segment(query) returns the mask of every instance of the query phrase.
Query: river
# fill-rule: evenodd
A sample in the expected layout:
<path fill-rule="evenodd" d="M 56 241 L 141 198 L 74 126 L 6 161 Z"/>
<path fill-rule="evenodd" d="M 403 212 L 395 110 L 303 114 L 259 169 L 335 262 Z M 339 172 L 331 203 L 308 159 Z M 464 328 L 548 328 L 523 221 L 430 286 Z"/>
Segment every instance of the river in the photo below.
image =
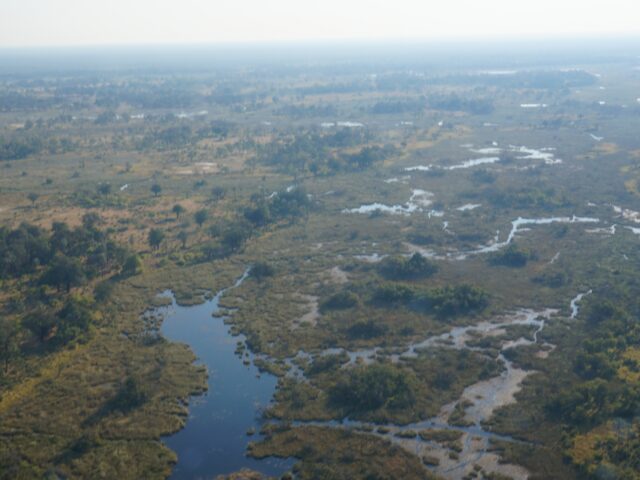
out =
<path fill-rule="evenodd" d="M 261 439 L 259 433 L 248 435 L 250 431 L 260 432 L 262 409 L 271 402 L 278 379 L 270 374 L 260 373 L 253 363 L 252 354 L 248 354 L 245 362 L 236 353 L 237 342 L 244 342 L 244 337 L 232 335 L 222 319 L 211 315 L 219 309 L 219 300 L 226 290 L 222 290 L 213 298 L 200 305 L 184 307 L 177 305 L 171 292 L 166 292 L 162 295 L 171 298 L 172 304 L 156 311 L 165 317 L 161 329 L 163 336 L 169 340 L 188 344 L 198 358 L 198 363 L 205 365 L 208 371 L 208 393 L 190 398 L 188 421 L 183 429 L 163 439 L 164 443 L 178 454 L 178 460 L 170 479 L 214 478 L 218 475 L 231 473 L 246 468 L 268 475 L 280 475 L 291 468 L 293 461 L 272 458 L 258 460 L 245 456 L 248 441 Z M 239 286 L 246 277 L 246 272 L 233 287 Z"/>

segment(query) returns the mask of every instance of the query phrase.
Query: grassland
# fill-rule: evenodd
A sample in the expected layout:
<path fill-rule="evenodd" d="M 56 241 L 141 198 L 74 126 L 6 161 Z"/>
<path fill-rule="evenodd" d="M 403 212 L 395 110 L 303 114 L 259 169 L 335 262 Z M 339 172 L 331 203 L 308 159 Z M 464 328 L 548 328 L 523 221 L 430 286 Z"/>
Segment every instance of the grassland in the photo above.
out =
<path fill-rule="evenodd" d="M 108 109 L 85 98 L 72 119 L 60 116 L 68 104 L 32 110 L 13 109 L 0 114 L 0 138 L 53 138 L 65 145 L 0 162 L 0 225 L 11 229 L 26 221 L 48 230 L 57 221 L 79 226 L 85 213 L 98 213 L 102 228 L 142 259 L 137 275 L 108 274 L 74 289 L 72 294 L 93 298 L 101 281 L 114 285 L 107 299 L 102 300 L 89 336 L 58 350 L 22 334 L 20 352 L 0 378 L 0 478 L 32 478 L 55 474 L 71 478 L 166 478 L 178 459 L 160 440 L 185 425 L 189 396 L 204 391 L 207 376 L 186 345 L 168 343 L 142 321 L 141 313 L 159 301 L 156 294 L 171 288 L 180 304 L 191 305 L 233 283 L 249 266 L 264 262 L 272 272 L 263 278 L 252 277 L 222 298 L 234 332 L 244 334 L 261 367 L 279 376 L 264 441 L 249 445 L 252 457 L 296 457 L 295 475 L 305 478 L 436 478 L 433 456 L 425 459 L 371 431 L 430 419 L 450 404 L 464 425 L 467 405 L 458 401 L 466 388 L 507 371 L 500 354 L 503 344 L 523 338 L 537 343 L 508 349 L 508 357 L 517 367 L 535 372 L 524 379 L 514 401 L 498 409 L 481 427 L 519 440 L 490 442 L 503 462 L 523 466 L 533 478 L 582 478 L 612 471 L 621 478 L 637 478 L 637 405 L 631 392 L 626 410 L 603 408 L 583 423 L 549 414 L 549 402 L 597 378 L 638 392 L 637 299 L 638 236 L 631 228 L 639 222 L 637 108 L 600 109 L 598 85 L 615 90 L 609 104 L 631 96 L 636 79 L 624 62 L 611 67 L 605 80 L 568 88 L 516 86 L 417 83 L 407 74 L 401 87 L 363 88 L 361 74 L 340 73 L 342 90 L 319 71 L 311 82 L 290 73 L 245 78 L 227 104 L 198 94 L 216 92 L 216 78 L 181 78 L 180 89 L 196 96 L 190 104 L 154 109 L 125 99 Z M 544 310 L 558 310 L 536 337 L 532 326 L 511 326 L 493 336 L 477 335 L 467 343 L 478 350 L 429 347 L 410 360 L 393 360 L 407 347 L 456 328 L 475 325 L 521 309 Z M 376 406 L 340 403 L 339 388 L 352 380 L 351 373 L 374 365 L 391 366 L 389 375 L 411 394 L 406 404 L 386 397 Z M 487 297 L 486 305 L 445 315 L 424 303 L 429 294 L 464 284 L 477 288 Z M 37 287 L 37 273 L 2 280 L 2 320 L 19 324 L 26 313 L 11 306 L 29 299 Z M 410 255 L 418 250 L 438 268 L 423 278 L 387 278 L 378 261 L 383 256 Z M 259 161 L 266 145 L 277 149 L 297 135 L 325 139 L 337 131 L 347 139 L 324 145 L 304 143 L 287 169 Z M 498 262 L 481 248 L 505 242 L 517 218 L 565 220 L 520 228 L 512 244 L 528 256 L 521 265 Z M 607 356 L 615 375 L 580 373 L 574 359 L 595 349 L 589 342 L 615 331 Z M 374 203 L 409 209 L 416 189 L 432 194 L 409 214 L 347 212 Z M 113 401 L 130 378 L 134 378 L 146 400 L 132 409 L 114 409 Z M 391 153 L 362 169 L 347 163 L 367 145 L 392 145 Z M 303 190 L 309 204 L 284 214 L 274 201 L 290 188 Z M 622 310 L 595 327 L 585 313 L 611 297 Z M 440 96 L 454 94 L 467 101 L 493 99 L 491 112 L 475 113 L 462 101 L 449 108 Z M 370 432 L 303 424 L 342 420 L 346 417 L 369 424 Z M 444 445 L 452 462 L 459 447 L 449 436 L 425 434 L 424 441 Z M 592 290 L 581 314 L 571 319 L 570 299 Z M 497 154 L 501 160 L 469 168 L 457 167 L 467 160 Z M 380 301 L 382 288 L 408 294 L 408 300 Z M 160 229 L 165 237 L 156 251 L 147 243 L 150 229 Z M 425 97 L 440 99 L 439 109 L 428 103 L 418 110 L 401 110 Z M 324 308 L 336 294 L 354 300 L 345 308 Z M 373 358 L 350 362 L 345 352 L 376 350 Z M 364 126 L 322 128 L 321 122 L 358 121 Z M 478 464 L 473 478 L 500 478 Z M 528 156 L 515 148 L 521 145 L 548 156 Z M 328 350 L 338 353 L 334 363 L 319 361 Z M 537 110 L 519 107 L 531 101 L 550 105 Z M 269 81 L 278 87 L 277 103 L 267 92 Z M 151 77 L 150 84 L 172 85 L 165 77 Z M 571 220 L 576 216 L 598 218 L 593 224 Z M 199 225 L 193 214 L 205 210 L 208 217 Z M 180 113 L 206 110 L 207 114 L 181 118 Z M 105 76 L 114 86 L 124 79 L 118 74 Z M 307 381 L 291 376 L 295 366 L 305 374 Z M 86 78 L 76 82 L 104 94 Z M 243 233 L 238 245 L 232 244 L 231 231 Z M 366 141 L 347 132 L 366 129 Z M 47 88 L 54 92 L 58 81 L 51 78 Z M 185 209 L 178 216 L 172 208 L 178 203 Z M 406 171 L 421 164 L 431 169 Z M 590 71 L 600 66 L 575 66 Z"/>

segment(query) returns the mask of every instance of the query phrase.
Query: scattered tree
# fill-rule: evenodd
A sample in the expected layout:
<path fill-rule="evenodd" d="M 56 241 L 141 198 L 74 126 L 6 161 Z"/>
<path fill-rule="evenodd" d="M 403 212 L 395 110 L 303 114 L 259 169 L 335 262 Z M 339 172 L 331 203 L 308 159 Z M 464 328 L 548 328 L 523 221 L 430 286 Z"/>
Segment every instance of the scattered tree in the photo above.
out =
<path fill-rule="evenodd" d="M 273 276 L 275 273 L 275 268 L 271 264 L 264 262 L 256 262 L 252 267 L 250 271 L 250 275 L 260 281 L 265 278 Z"/>
<path fill-rule="evenodd" d="M 331 392 L 331 398 L 335 405 L 345 409 L 347 413 L 357 414 L 382 408 L 395 409 L 405 408 L 414 404 L 416 400 L 415 389 L 416 380 L 414 375 L 410 372 L 391 365 L 374 364 L 367 366 L 350 369 L 346 376 Z"/>
<path fill-rule="evenodd" d="M 156 197 L 161 193 L 162 189 L 162 188 L 159 184 L 155 183 L 150 187 L 151 191 Z"/>
<path fill-rule="evenodd" d="M 158 250 L 165 237 L 164 232 L 160 229 L 153 228 L 149 231 L 148 238 L 148 243 L 154 250 Z"/>
<path fill-rule="evenodd" d="M 220 200 L 224 198 L 226 194 L 226 191 L 224 187 L 220 186 L 215 186 L 214 188 L 213 186 L 211 193 L 212 199 L 216 201 Z"/>
<path fill-rule="evenodd" d="M 401 257 L 387 257 L 380 263 L 378 268 L 381 274 L 388 278 L 395 279 L 403 279 L 407 280 L 424 278 L 432 275 L 437 272 L 438 268 L 435 264 L 419 253 L 415 253 L 408 259 Z"/>
<path fill-rule="evenodd" d="M 189 236 L 186 230 L 182 230 L 178 233 L 177 238 L 181 243 L 183 249 L 185 249 L 187 245 L 187 241 Z"/>
<path fill-rule="evenodd" d="M 42 307 L 26 316 L 22 321 L 23 327 L 30 331 L 42 344 L 51 333 L 55 326 L 57 321 L 55 314 L 50 309 Z"/>
<path fill-rule="evenodd" d="M 183 206 L 179 204 L 175 204 L 172 209 L 172 212 L 176 215 L 176 219 L 179 219 L 180 217 L 186 210 Z"/>
<path fill-rule="evenodd" d="M 64 287 L 68 293 L 72 287 L 82 285 L 86 280 L 86 278 L 79 260 L 75 258 L 70 258 L 64 255 L 58 255 L 52 262 L 49 268 L 42 277 L 42 282 L 47 285 L 55 286 L 59 291 Z"/>
<path fill-rule="evenodd" d="M 112 190 L 112 187 L 110 183 L 102 183 L 98 185 L 97 189 L 99 194 L 105 196 L 110 194 Z"/>
<path fill-rule="evenodd" d="M 18 356 L 19 350 L 18 329 L 16 324 L 12 321 L 0 319 L 0 361 L 3 365 L 3 371 L 5 375 L 8 373 L 9 367 L 12 360 Z"/>
<path fill-rule="evenodd" d="M 123 265 L 122 272 L 125 276 L 130 276 L 139 274 L 142 270 L 143 264 L 141 259 L 139 255 L 135 254 L 130 254 L 126 259 Z"/>
<path fill-rule="evenodd" d="M 94 212 L 86 213 L 82 218 L 82 224 L 85 229 L 90 230 L 95 229 L 98 224 L 102 221 L 100 215 Z"/>
<path fill-rule="evenodd" d="M 208 214 L 207 210 L 203 209 L 199 209 L 201 210 L 196 211 L 194 215 L 194 219 L 195 221 L 198 225 L 200 228 L 205 223 L 208 218 Z"/>
<path fill-rule="evenodd" d="M 148 396 L 136 379 L 132 377 L 128 377 L 122 385 L 114 398 L 110 401 L 110 407 L 115 410 L 126 412 L 138 407 L 146 401 Z"/>

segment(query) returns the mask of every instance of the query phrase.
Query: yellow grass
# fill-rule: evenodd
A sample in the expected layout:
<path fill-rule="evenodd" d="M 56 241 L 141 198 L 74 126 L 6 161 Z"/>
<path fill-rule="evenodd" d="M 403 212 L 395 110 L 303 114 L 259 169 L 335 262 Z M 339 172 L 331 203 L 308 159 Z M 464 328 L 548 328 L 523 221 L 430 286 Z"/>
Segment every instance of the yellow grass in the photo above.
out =
<path fill-rule="evenodd" d="M 41 363 L 43 367 L 37 376 L 29 378 L 18 384 L 10 390 L 4 393 L 0 399 L 0 414 L 7 411 L 13 406 L 32 395 L 39 384 L 46 380 L 55 378 L 62 369 L 66 363 L 70 361 L 78 354 L 85 350 L 87 346 L 80 346 L 76 345 L 73 349 L 66 350 L 50 355 L 47 361 Z"/>

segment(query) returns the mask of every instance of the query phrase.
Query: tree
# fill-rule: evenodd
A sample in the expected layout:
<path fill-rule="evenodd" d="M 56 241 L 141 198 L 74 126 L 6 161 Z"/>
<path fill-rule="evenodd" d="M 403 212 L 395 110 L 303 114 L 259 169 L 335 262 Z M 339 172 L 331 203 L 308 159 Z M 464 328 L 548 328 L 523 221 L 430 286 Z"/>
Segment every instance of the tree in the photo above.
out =
<path fill-rule="evenodd" d="M 115 286 L 114 282 L 109 280 L 105 280 L 97 284 L 94 290 L 94 297 L 96 301 L 100 303 L 108 300 L 111 296 L 113 292 Z"/>
<path fill-rule="evenodd" d="M 40 308 L 28 315 L 23 320 L 23 326 L 31 332 L 41 343 L 45 341 L 53 329 L 57 321 L 56 317 L 50 309 Z"/>
<path fill-rule="evenodd" d="M 27 197 L 31 202 L 33 207 L 34 206 L 35 206 L 36 201 L 38 200 L 39 196 L 37 193 L 32 192 L 27 195 Z"/>
<path fill-rule="evenodd" d="M 102 183 L 98 185 L 97 189 L 100 194 L 105 196 L 110 194 L 112 190 L 111 184 L 109 183 Z"/>
<path fill-rule="evenodd" d="M 184 230 L 182 230 L 178 233 L 177 238 L 177 239 L 181 241 L 183 250 L 185 248 L 186 248 L 188 237 L 188 233 Z"/>
<path fill-rule="evenodd" d="M 176 219 L 179 219 L 181 215 L 182 214 L 186 211 L 184 207 L 183 206 L 179 204 L 175 204 L 172 209 L 172 212 L 176 215 Z"/>
<path fill-rule="evenodd" d="M 113 410 L 117 410 L 127 412 L 141 405 L 146 401 L 148 396 L 146 392 L 142 387 L 139 381 L 132 377 L 128 377 L 121 386 L 115 397 L 110 402 L 110 406 Z"/>
<path fill-rule="evenodd" d="M 122 270 L 122 273 L 127 276 L 136 275 L 141 273 L 143 265 L 140 257 L 136 254 L 132 254 L 127 257 L 124 263 Z"/>
<path fill-rule="evenodd" d="M 412 373 L 391 365 L 374 364 L 369 366 L 359 367 L 350 370 L 348 374 L 330 391 L 331 399 L 336 406 L 344 408 L 346 412 L 355 414 L 367 412 L 381 408 L 396 409 L 406 408 L 414 404 L 416 400 L 416 379 Z"/>
<path fill-rule="evenodd" d="M 275 273 L 275 268 L 271 264 L 264 262 L 256 262 L 251 268 L 250 275 L 260 281 L 265 278 L 272 277 Z"/>
<path fill-rule="evenodd" d="M 234 252 L 240 249 L 248 238 L 250 233 L 245 229 L 240 226 L 232 226 L 227 230 L 223 233 L 221 241 L 225 248 L 230 252 Z"/>
<path fill-rule="evenodd" d="M 148 243 L 154 250 L 158 250 L 165 237 L 164 232 L 160 229 L 154 229 L 149 230 L 148 239 Z"/>
<path fill-rule="evenodd" d="M 207 210 L 203 209 L 199 209 L 201 210 L 196 211 L 194 215 L 194 219 L 200 228 L 203 225 L 208 218 L 208 214 Z"/>
<path fill-rule="evenodd" d="M 257 226 L 263 226 L 268 224 L 271 220 L 271 214 L 268 205 L 262 202 L 254 207 L 245 209 L 244 214 L 245 218 Z"/>
<path fill-rule="evenodd" d="M 151 191 L 156 197 L 161 193 L 162 189 L 162 188 L 159 184 L 155 183 L 151 186 Z"/>
<path fill-rule="evenodd" d="M 346 291 L 336 293 L 323 302 L 320 307 L 322 311 L 329 310 L 341 310 L 351 308 L 355 306 L 359 303 L 359 299 L 357 295 L 352 292 Z"/>
<path fill-rule="evenodd" d="M 431 290 L 424 295 L 422 299 L 427 310 L 433 312 L 442 317 L 449 317 L 481 311 L 487 307 L 489 303 L 489 295 L 481 288 L 465 284 L 460 285 L 439 287 Z"/>
<path fill-rule="evenodd" d="M 92 320 L 91 312 L 88 307 L 83 303 L 72 298 L 66 301 L 64 307 L 57 313 L 58 321 L 56 339 L 64 344 L 72 340 L 81 336 L 89 330 Z"/>
<path fill-rule="evenodd" d="M 226 194 L 226 191 L 224 187 L 220 186 L 216 186 L 212 188 L 211 195 L 213 200 L 220 200 L 224 198 Z"/>
<path fill-rule="evenodd" d="M 3 364 L 4 375 L 8 373 L 9 365 L 14 358 L 18 356 L 19 352 L 18 329 L 14 322 L 7 320 L 0 320 L 0 360 Z"/>
<path fill-rule="evenodd" d="M 82 223 L 84 228 L 89 230 L 93 230 L 102 220 L 99 214 L 94 212 L 90 212 L 82 216 Z"/>
<path fill-rule="evenodd" d="M 408 280 L 425 278 L 430 276 L 437 272 L 438 268 L 435 264 L 423 256 L 419 253 L 415 253 L 408 259 L 398 256 L 385 258 L 378 266 L 380 273 L 387 278 L 394 279 L 401 279 Z"/>
<path fill-rule="evenodd" d="M 519 248 L 515 243 L 511 243 L 507 248 L 502 251 L 494 253 L 489 259 L 489 262 L 493 265 L 498 265 L 519 268 L 524 267 L 530 259 L 532 259 L 534 255 L 527 249 Z"/>
<path fill-rule="evenodd" d="M 49 268 L 42 277 L 42 282 L 47 285 L 55 286 L 60 291 L 64 286 L 68 293 L 72 286 L 78 286 L 83 284 L 86 279 L 81 264 L 77 259 L 68 257 L 64 255 L 58 255 L 51 263 Z"/>

